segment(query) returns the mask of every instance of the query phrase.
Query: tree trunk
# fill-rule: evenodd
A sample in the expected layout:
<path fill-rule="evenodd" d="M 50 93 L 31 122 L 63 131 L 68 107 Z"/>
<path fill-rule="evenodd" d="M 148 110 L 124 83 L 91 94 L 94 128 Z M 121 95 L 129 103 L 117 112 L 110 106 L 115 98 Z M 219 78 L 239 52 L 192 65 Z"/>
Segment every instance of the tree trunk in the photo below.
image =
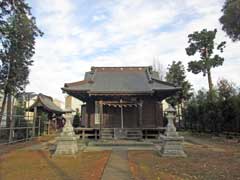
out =
<path fill-rule="evenodd" d="M 8 123 L 10 128 L 9 135 L 9 141 L 10 143 L 13 139 L 13 136 L 14 130 L 13 130 L 15 122 L 13 117 L 12 110 L 12 95 L 10 94 L 8 94 L 7 109 L 7 123 Z"/>
<path fill-rule="evenodd" d="M 7 99 L 7 119 L 6 117 L 7 121 L 7 127 L 10 127 L 11 121 L 12 107 L 12 98 L 11 94 L 8 94 Z"/>
<path fill-rule="evenodd" d="M 7 97 L 7 93 L 5 90 L 4 95 L 2 103 L 2 107 L 0 113 L 0 126 L 3 118 L 3 117 L 5 109 Z"/>
<path fill-rule="evenodd" d="M 180 105 L 180 109 L 182 120 L 182 124 L 184 131 L 185 129 L 185 122 L 183 108 L 183 102 L 181 102 Z"/>
<path fill-rule="evenodd" d="M 209 87 L 209 97 L 211 101 L 212 99 L 213 85 L 212 80 L 210 67 L 208 67 L 207 70 L 208 83 Z M 209 56 L 208 49 L 209 48 L 205 48 L 205 54 L 206 52 L 205 56 L 206 60 L 205 58 L 206 63 L 208 63 Z"/>
<path fill-rule="evenodd" d="M 213 91 L 213 85 L 212 81 L 211 72 L 209 68 L 207 71 L 208 82 L 209 88 L 209 95 L 211 101 L 212 99 L 212 97 L 213 93 L 212 95 Z"/>
<path fill-rule="evenodd" d="M 182 118 L 182 112 L 180 107 L 181 103 L 181 102 L 177 104 L 177 107 L 178 111 L 177 109 L 178 115 L 178 128 L 182 129 L 181 128 L 182 120 L 181 116 Z M 177 124 L 176 123 L 176 125 L 177 125 Z"/>

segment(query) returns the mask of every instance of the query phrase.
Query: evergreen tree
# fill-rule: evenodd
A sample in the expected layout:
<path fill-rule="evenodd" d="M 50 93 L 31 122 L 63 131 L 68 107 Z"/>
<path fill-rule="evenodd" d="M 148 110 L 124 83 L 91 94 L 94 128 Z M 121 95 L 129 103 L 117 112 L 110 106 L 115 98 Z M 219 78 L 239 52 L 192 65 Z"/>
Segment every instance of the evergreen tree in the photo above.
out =
<path fill-rule="evenodd" d="M 11 103 L 11 96 L 23 90 L 28 82 L 29 68 L 33 62 L 31 59 L 34 54 L 35 37 L 43 35 L 36 25 L 35 19 L 30 12 L 30 8 L 24 0 L 3 0 L 0 5 L 1 10 L 0 13 L 0 27 L 1 39 L 0 58 L 1 62 L 0 71 L 0 89 L 4 94 L 1 112 L 0 115 L 0 124 L 3 115 L 7 97 L 8 97 L 8 104 Z M 9 104 L 8 107 L 8 116 L 12 113 Z"/>
<path fill-rule="evenodd" d="M 192 85 L 186 80 L 185 68 L 181 61 L 176 62 L 174 60 L 170 66 L 169 64 L 168 71 L 166 74 L 166 80 L 171 83 L 177 86 L 182 88 L 182 90 L 176 93 L 177 94 L 166 99 L 167 102 L 173 106 L 177 106 L 178 112 L 182 114 L 182 105 L 185 104 L 186 101 L 189 100 L 192 95 L 191 88 Z M 179 119 L 180 121 L 180 117 L 179 115 Z"/>
<path fill-rule="evenodd" d="M 76 110 L 76 114 L 74 115 L 73 122 L 73 127 L 74 127 L 77 128 L 75 127 L 80 127 L 80 115 L 78 107 Z"/>
<path fill-rule="evenodd" d="M 207 75 L 208 79 L 209 91 L 210 97 L 212 96 L 213 88 L 213 86 L 211 74 L 211 69 L 219 66 L 223 64 L 224 60 L 224 58 L 219 56 L 220 55 L 213 55 L 213 52 L 215 48 L 215 38 L 217 31 L 215 28 L 213 31 L 209 31 L 206 29 L 204 29 L 200 32 L 195 32 L 192 34 L 187 35 L 189 39 L 188 43 L 190 43 L 189 47 L 186 48 L 186 51 L 187 55 L 192 56 L 199 52 L 200 56 L 200 60 L 198 60 L 192 61 L 188 63 L 188 71 L 189 71 L 195 74 L 203 73 L 203 76 Z M 226 41 L 225 43 L 224 41 L 217 45 L 217 48 L 221 53 L 225 47 Z"/>
<path fill-rule="evenodd" d="M 222 25 L 223 32 L 224 30 L 230 38 L 234 41 L 240 40 L 240 0 L 226 0 L 222 9 L 223 14 L 220 18 L 219 20 Z"/>
<path fill-rule="evenodd" d="M 173 106 L 177 106 L 175 105 L 180 104 L 184 101 L 188 100 L 191 96 L 192 95 L 191 90 L 191 86 L 192 86 L 186 79 L 185 69 L 184 66 L 181 61 L 176 62 L 174 60 L 170 66 L 169 64 L 168 71 L 166 74 L 166 80 L 171 83 L 177 86 L 182 88 L 183 89 L 174 96 L 168 98 L 167 101 L 167 102 Z"/>

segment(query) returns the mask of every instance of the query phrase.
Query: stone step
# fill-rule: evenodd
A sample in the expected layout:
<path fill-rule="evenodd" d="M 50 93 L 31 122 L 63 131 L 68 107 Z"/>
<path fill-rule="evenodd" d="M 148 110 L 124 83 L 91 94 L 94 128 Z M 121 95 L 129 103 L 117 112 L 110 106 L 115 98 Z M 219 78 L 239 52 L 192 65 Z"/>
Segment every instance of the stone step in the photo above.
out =
<path fill-rule="evenodd" d="M 140 134 L 127 134 L 127 137 L 142 137 L 142 135 Z"/>
<path fill-rule="evenodd" d="M 127 133 L 127 135 L 142 135 L 142 133 Z"/>
<path fill-rule="evenodd" d="M 101 136 L 113 136 L 113 133 L 101 133 Z"/>
<path fill-rule="evenodd" d="M 128 131 L 126 132 L 131 134 L 132 133 L 143 133 L 140 131 Z"/>
<path fill-rule="evenodd" d="M 155 145 L 153 143 L 148 141 L 149 142 L 143 141 L 138 141 L 134 139 L 131 140 L 105 140 L 94 142 L 92 142 L 88 145 L 93 146 L 122 146 L 137 147 L 135 146 L 140 147 L 151 147 Z"/>
<path fill-rule="evenodd" d="M 113 137 L 113 134 L 101 134 L 102 137 Z"/>
<path fill-rule="evenodd" d="M 115 130 L 111 129 L 101 129 L 102 132 L 113 132 Z"/>
<path fill-rule="evenodd" d="M 102 134 L 115 134 L 112 132 L 99 132 Z"/>
<path fill-rule="evenodd" d="M 101 139 L 113 139 L 114 133 L 109 131 L 102 131 L 101 134 Z"/>

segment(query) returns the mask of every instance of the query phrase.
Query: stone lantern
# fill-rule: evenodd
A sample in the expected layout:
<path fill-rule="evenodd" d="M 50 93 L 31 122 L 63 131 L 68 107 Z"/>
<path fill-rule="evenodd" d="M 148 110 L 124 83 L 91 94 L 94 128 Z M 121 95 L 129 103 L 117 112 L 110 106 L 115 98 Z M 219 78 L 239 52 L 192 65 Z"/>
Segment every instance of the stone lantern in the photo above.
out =
<path fill-rule="evenodd" d="M 57 142 L 56 146 L 56 150 L 54 154 L 55 156 L 58 155 L 75 155 L 78 151 L 78 145 L 77 141 L 78 137 L 75 134 L 74 129 L 71 123 L 70 118 L 68 118 L 67 117 L 66 122 L 61 133 L 60 132 L 60 136 L 56 138 Z"/>
<path fill-rule="evenodd" d="M 184 152 L 182 142 L 183 144 L 184 138 L 185 137 L 179 135 L 174 124 L 174 120 L 176 116 L 176 111 L 173 107 L 169 105 L 169 107 L 165 110 L 167 114 L 168 123 L 164 135 L 161 135 L 160 138 L 163 142 L 163 145 L 161 149 L 161 155 L 164 156 L 185 157 L 186 157 L 186 154 Z"/>

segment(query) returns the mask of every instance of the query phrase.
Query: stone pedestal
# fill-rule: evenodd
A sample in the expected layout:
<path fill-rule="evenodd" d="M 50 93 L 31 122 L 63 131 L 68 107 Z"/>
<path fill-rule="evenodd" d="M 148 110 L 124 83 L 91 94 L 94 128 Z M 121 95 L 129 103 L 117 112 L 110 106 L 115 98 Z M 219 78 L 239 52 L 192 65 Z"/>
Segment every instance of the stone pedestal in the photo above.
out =
<path fill-rule="evenodd" d="M 186 155 L 184 152 L 182 142 L 183 144 L 184 138 L 183 136 L 179 136 L 177 131 L 173 122 L 174 116 L 175 118 L 174 114 L 175 110 L 171 107 L 168 108 L 168 113 L 167 117 L 168 121 L 167 128 L 164 134 L 165 135 L 161 135 L 160 138 L 163 143 L 163 145 L 161 151 L 161 156 L 168 157 L 186 157 Z"/>
<path fill-rule="evenodd" d="M 75 135 L 73 127 L 70 121 L 70 119 L 67 119 L 62 131 L 59 137 L 56 138 L 57 142 L 56 146 L 56 150 L 54 154 L 54 156 L 57 155 L 75 155 L 78 151 L 78 146 L 77 141 L 78 137 Z"/>
<path fill-rule="evenodd" d="M 182 144 L 184 140 L 184 137 L 181 136 L 177 137 L 170 137 L 162 135 L 161 138 L 163 142 L 163 145 L 161 151 L 161 156 L 166 157 L 186 157 L 186 153 L 185 155 Z"/>

